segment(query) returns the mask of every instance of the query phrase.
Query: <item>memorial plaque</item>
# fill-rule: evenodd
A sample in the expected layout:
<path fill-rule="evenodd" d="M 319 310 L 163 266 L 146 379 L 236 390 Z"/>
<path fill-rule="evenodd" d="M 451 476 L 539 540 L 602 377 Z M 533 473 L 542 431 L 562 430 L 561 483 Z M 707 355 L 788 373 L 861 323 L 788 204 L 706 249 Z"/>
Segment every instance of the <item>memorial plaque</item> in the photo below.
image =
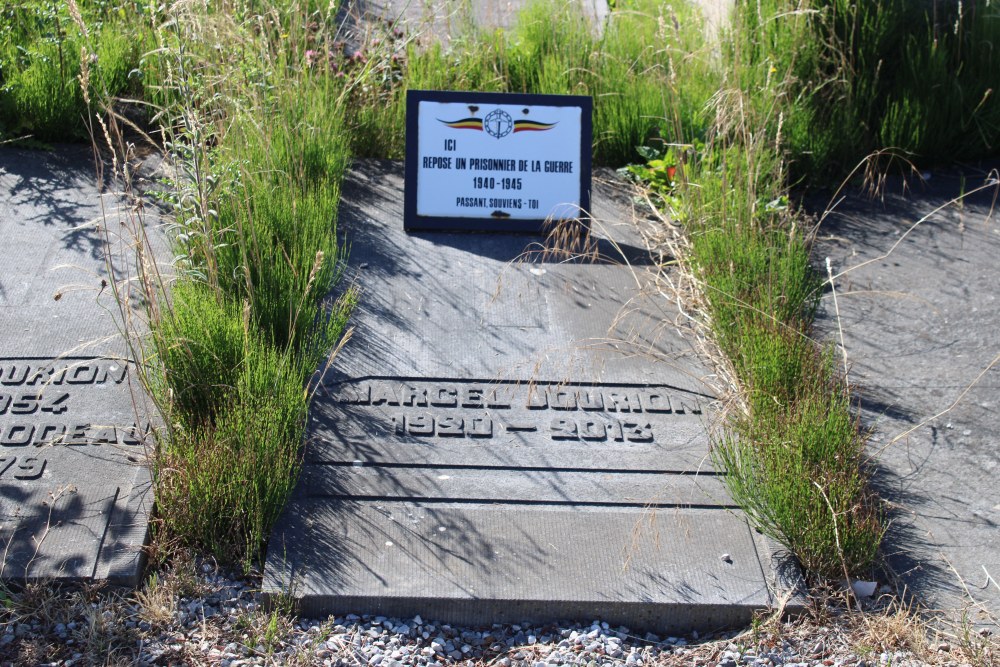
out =
<path fill-rule="evenodd" d="M 594 198 L 595 221 L 614 238 L 599 240 L 595 263 L 566 263 L 556 254 L 537 253 L 538 243 L 512 234 L 406 234 L 399 228 L 401 176 L 399 165 L 361 161 L 347 182 L 340 218 L 351 244 L 354 281 L 364 292 L 354 318 L 355 334 L 323 381 L 311 410 L 304 469 L 295 496 L 271 536 L 263 586 L 267 597 L 292 593 L 305 615 L 354 612 L 471 623 L 603 619 L 633 627 L 664 631 L 740 624 L 775 601 L 771 545 L 750 529 L 708 461 L 708 428 L 719 406 L 702 379 L 709 373 L 674 322 L 680 313 L 655 288 L 656 270 L 639 240 L 623 186 L 598 188 Z"/>
<path fill-rule="evenodd" d="M 554 221 L 585 219 L 589 212 L 591 180 L 591 97 L 571 96 L 425 91 L 407 90 L 407 127 L 405 209 L 404 224 L 407 230 L 434 229 L 540 232 Z"/>
<path fill-rule="evenodd" d="M 0 540 L 5 545 L 0 574 L 4 580 L 103 580 L 133 585 L 140 575 L 152 496 L 146 455 L 151 443 L 150 411 L 131 365 L 124 360 L 125 347 L 113 314 L 118 309 L 107 286 L 109 278 L 99 222 L 103 220 L 101 195 L 95 186 L 90 151 L 72 147 L 49 153 L 0 149 L 0 241 L 0 499 Z M 105 194 L 104 210 L 112 217 L 117 209 L 114 198 Z"/>

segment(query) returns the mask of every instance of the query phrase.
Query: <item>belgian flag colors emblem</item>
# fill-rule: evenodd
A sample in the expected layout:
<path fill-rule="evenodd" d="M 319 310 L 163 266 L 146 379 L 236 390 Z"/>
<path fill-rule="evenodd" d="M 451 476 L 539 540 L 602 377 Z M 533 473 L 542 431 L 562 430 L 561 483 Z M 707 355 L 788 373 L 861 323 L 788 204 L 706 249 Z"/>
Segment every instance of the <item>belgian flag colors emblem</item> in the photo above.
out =
<path fill-rule="evenodd" d="M 512 133 L 525 132 L 536 132 L 551 130 L 558 123 L 548 123 L 524 119 L 513 121 Z M 484 120 L 479 118 L 469 117 L 452 121 L 437 119 L 442 123 L 451 128 L 456 129 L 463 129 L 479 131 L 484 131 Z"/>
<path fill-rule="evenodd" d="M 437 119 L 449 127 L 456 129 L 465 129 L 483 131 L 483 119 L 475 118 L 470 117 L 454 121 L 448 121 Z"/>
<path fill-rule="evenodd" d="M 546 123 L 524 119 L 522 120 L 515 120 L 513 130 L 514 133 L 529 131 L 535 132 L 540 131 L 545 131 L 549 130 L 557 124 L 555 123 Z"/>

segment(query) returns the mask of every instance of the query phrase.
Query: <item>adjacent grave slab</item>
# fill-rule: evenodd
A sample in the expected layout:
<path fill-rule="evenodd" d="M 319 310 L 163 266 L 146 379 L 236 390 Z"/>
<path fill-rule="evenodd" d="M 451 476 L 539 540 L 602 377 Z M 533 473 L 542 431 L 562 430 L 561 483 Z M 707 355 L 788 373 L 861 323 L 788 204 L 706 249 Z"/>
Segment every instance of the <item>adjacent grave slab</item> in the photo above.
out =
<path fill-rule="evenodd" d="M 895 507 L 884 549 L 905 590 L 927 609 L 946 614 L 952 621 L 988 624 L 996 633 L 1000 610 L 1000 498 L 996 481 L 1000 472 L 1000 411 L 1000 347 L 997 331 L 1000 314 L 1000 227 L 995 206 L 997 162 L 975 169 L 934 171 L 926 182 L 890 180 L 883 198 L 873 200 L 853 191 L 824 222 L 818 253 L 831 257 L 837 280 L 839 312 L 827 298 L 824 321 L 833 341 L 842 326 L 852 382 L 858 386 L 863 415 L 875 431 L 870 447 L 877 460 L 879 492 Z M 990 182 L 993 186 L 965 198 L 960 207 L 947 202 Z"/>
<path fill-rule="evenodd" d="M 307 616 L 339 611 L 422 616 L 460 623 L 599 618 L 636 628 L 687 629 L 747 623 L 753 611 L 776 603 L 777 560 L 771 546 L 747 526 L 709 462 L 707 429 L 718 406 L 705 382 L 709 373 L 677 324 L 679 313 L 657 289 L 658 277 L 636 227 L 627 189 L 620 181 L 594 189 L 595 231 L 601 236 L 584 256 L 546 249 L 540 236 L 402 232 L 402 165 L 366 161 L 358 165 L 347 182 L 340 220 L 351 247 L 352 278 L 362 292 L 355 334 L 323 382 L 312 411 L 304 472 L 297 493 L 272 536 L 265 575 L 267 595 L 291 591 Z"/>
<path fill-rule="evenodd" d="M 4 580 L 47 579 L 69 580 L 104 579 L 127 585 L 138 581 L 151 501 L 150 478 L 144 463 L 149 431 L 148 410 L 124 353 L 114 300 L 104 281 L 109 280 L 99 222 L 102 218 L 102 197 L 94 185 L 94 167 L 89 149 L 63 146 L 54 152 L 0 150 L 0 449 L 0 538 L 6 550 L 0 573 Z M 114 217 L 117 209 L 111 196 L 104 196 L 107 213 Z"/>

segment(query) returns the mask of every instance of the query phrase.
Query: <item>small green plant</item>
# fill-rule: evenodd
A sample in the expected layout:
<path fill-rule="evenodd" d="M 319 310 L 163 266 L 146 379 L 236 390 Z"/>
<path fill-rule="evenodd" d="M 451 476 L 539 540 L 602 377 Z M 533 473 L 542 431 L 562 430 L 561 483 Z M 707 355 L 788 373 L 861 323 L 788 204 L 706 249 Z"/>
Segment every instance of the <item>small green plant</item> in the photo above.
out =
<path fill-rule="evenodd" d="M 645 164 L 627 166 L 628 171 L 639 176 L 641 180 L 646 181 L 650 188 L 658 192 L 671 193 L 676 191 L 678 183 L 678 176 L 677 172 L 679 161 L 672 146 L 664 151 L 659 151 L 654 148 L 646 146 L 637 147 L 638 154 L 645 160 Z"/>
<path fill-rule="evenodd" d="M 268 621 L 261 639 L 262 644 L 265 648 L 265 652 L 269 655 L 276 649 L 280 642 L 282 634 L 279 624 L 279 615 L 277 611 L 272 611 L 268 616 Z"/>
<path fill-rule="evenodd" d="M 643 184 L 653 195 L 657 204 L 669 212 L 674 220 L 682 220 L 683 206 L 678 194 L 679 174 L 679 162 L 674 148 L 670 147 L 664 152 L 648 146 L 639 146 L 636 151 L 645 162 L 636 164 L 630 164 L 618 171 Z"/>
<path fill-rule="evenodd" d="M 692 262 L 703 285 L 716 341 L 729 360 L 746 401 L 746 411 L 729 422 L 729 433 L 714 444 L 713 456 L 718 468 L 728 471 L 724 479 L 734 498 L 763 530 L 788 547 L 808 571 L 825 577 L 861 571 L 874 560 L 884 527 L 877 500 L 869 489 L 863 438 L 851 413 L 847 390 L 828 353 L 819 353 L 809 336 L 822 282 L 809 263 L 808 242 L 795 232 L 805 225 L 790 225 L 795 218 L 778 194 L 721 195 L 710 183 L 717 175 L 701 173 L 701 190 L 685 189 L 686 197 L 706 208 L 690 210 Z"/>

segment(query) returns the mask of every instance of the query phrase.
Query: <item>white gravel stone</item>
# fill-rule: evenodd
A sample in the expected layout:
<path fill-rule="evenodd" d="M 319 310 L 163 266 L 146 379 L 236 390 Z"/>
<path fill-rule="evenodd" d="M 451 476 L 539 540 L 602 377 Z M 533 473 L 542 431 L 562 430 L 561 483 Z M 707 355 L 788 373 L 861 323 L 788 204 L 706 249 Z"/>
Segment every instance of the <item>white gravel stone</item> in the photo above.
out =
<path fill-rule="evenodd" d="M 540 667 L 550 665 L 649 667 L 684 664 L 693 667 L 821 667 L 825 659 L 830 667 L 855 667 L 860 661 L 825 633 L 798 640 L 793 634 L 774 644 L 744 645 L 745 635 L 732 634 L 728 642 L 716 635 L 714 653 L 700 650 L 691 637 L 670 636 L 664 641 L 654 633 L 640 634 L 599 621 L 581 625 L 523 623 L 474 628 L 429 622 L 419 616 L 407 619 L 350 615 L 316 619 L 292 619 L 284 636 L 264 640 L 271 616 L 260 608 L 259 584 L 228 578 L 213 565 L 210 575 L 197 577 L 200 596 L 177 600 L 169 621 L 158 614 L 154 628 L 140 603 L 130 603 L 120 619 L 95 606 L 88 617 L 119 625 L 131 635 L 142 637 L 129 664 L 147 665 L 160 664 L 268 665 L 285 664 L 386 667 L 451 667 L 455 665 L 485 665 L 507 667 Z M 62 619 L 56 624 L 34 619 L 10 622 L 0 632 L 0 654 L 16 653 L 9 645 L 42 634 L 72 633 L 85 618 Z M 867 667 L 886 664 L 915 667 L 918 663 L 906 652 L 898 651 L 866 656 Z M 70 660 L 83 665 L 90 657 L 76 652 Z M 946 658 L 960 649 L 948 644 L 951 653 L 936 644 Z M 67 636 L 60 645 L 65 647 L 75 640 Z"/>

